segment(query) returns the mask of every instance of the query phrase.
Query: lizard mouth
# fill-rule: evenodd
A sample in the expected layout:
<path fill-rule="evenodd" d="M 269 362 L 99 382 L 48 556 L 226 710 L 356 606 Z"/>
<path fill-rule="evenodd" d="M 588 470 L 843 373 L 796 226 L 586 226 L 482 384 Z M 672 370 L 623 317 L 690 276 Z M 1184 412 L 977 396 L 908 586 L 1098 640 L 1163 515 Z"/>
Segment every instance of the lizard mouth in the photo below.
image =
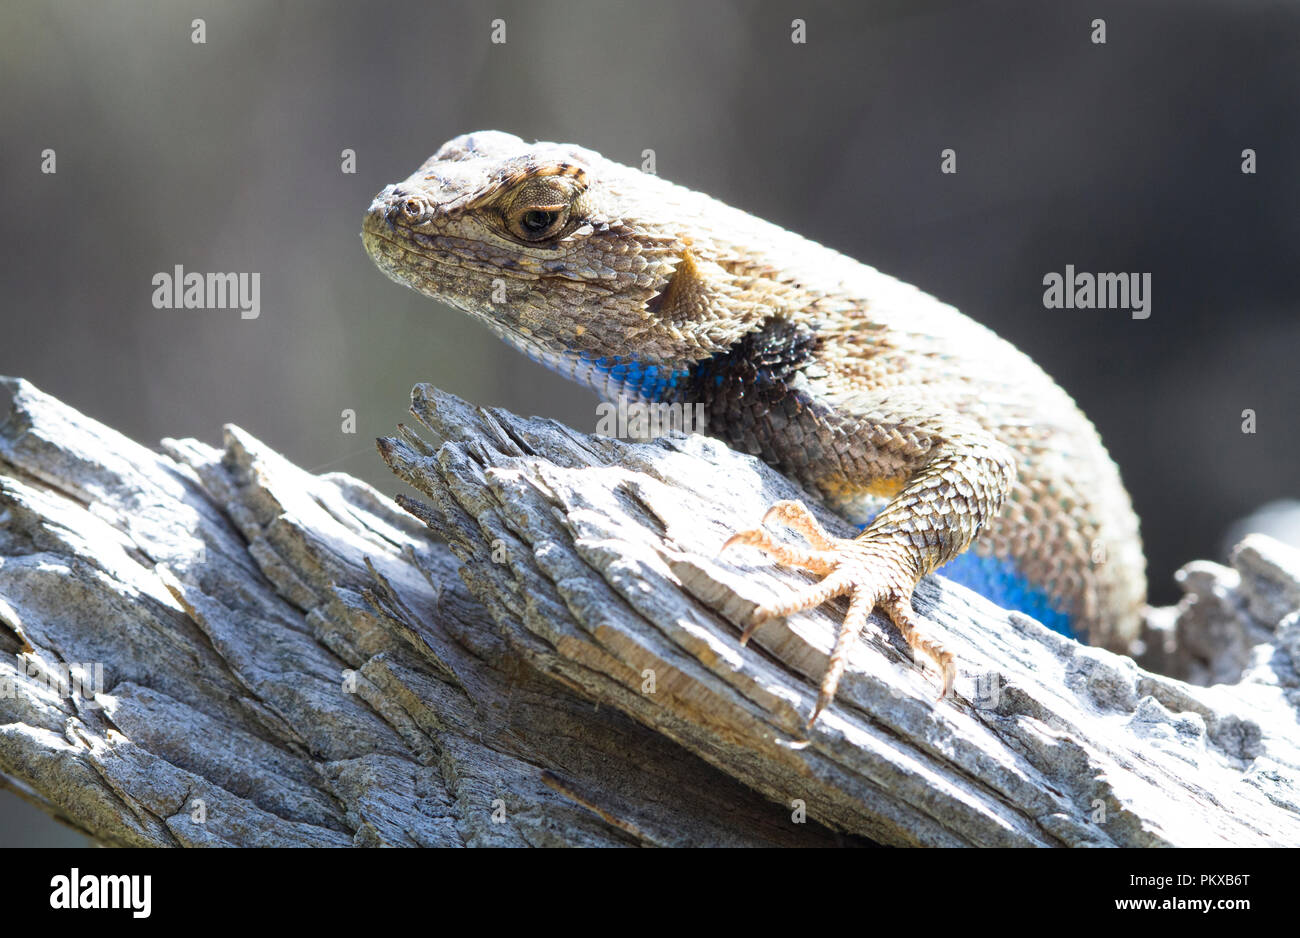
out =
<path fill-rule="evenodd" d="M 436 291 L 439 281 L 437 260 L 417 250 L 408 242 L 392 234 L 367 227 L 362 233 L 363 245 L 368 255 L 377 268 L 387 277 L 397 283 L 434 297 L 441 298 L 441 293 Z"/>
<path fill-rule="evenodd" d="M 450 302 L 455 298 L 449 286 L 455 281 L 455 270 L 474 267 L 462 262 L 455 248 L 454 239 L 440 238 L 436 242 L 431 239 L 418 237 L 383 218 L 367 214 L 362 232 L 363 245 L 369 257 L 390 279 L 431 296 Z"/>

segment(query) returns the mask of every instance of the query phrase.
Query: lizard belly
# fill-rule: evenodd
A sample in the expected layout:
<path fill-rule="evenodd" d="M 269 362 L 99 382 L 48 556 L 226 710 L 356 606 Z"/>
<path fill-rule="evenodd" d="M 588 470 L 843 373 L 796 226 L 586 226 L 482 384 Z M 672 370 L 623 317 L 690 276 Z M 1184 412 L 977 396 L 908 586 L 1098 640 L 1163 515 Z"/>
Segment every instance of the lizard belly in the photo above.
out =
<path fill-rule="evenodd" d="M 1087 629 L 1076 629 L 1070 615 L 1054 606 L 1046 592 L 1034 584 L 1019 571 L 1014 559 L 981 554 L 973 547 L 935 571 L 951 580 L 969 588 L 1004 608 L 1016 610 L 1033 617 L 1047 627 L 1063 635 L 1087 642 Z"/>

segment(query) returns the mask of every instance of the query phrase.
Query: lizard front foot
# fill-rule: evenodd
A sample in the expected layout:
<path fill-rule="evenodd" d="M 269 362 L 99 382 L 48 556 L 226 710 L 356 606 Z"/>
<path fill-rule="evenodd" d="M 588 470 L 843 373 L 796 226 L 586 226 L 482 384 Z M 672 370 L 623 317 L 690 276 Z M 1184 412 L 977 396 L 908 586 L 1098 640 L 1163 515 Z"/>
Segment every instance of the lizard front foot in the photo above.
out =
<path fill-rule="evenodd" d="M 934 661 L 942 676 L 940 699 L 948 694 L 955 678 L 955 659 L 940 643 L 919 633 L 912 619 L 911 598 L 917 579 L 898 543 L 891 538 L 872 535 L 869 531 L 855 539 L 832 538 L 801 501 L 783 501 L 773 504 L 762 521 L 779 520 L 803 535 L 812 549 L 800 549 L 777 542 L 761 528 L 737 532 L 724 543 L 722 551 L 742 543 L 758 548 L 781 564 L 806 569 L 824 578 L 818 583 L 797 591 L 785 601 L 761 605 L 740 637 L 744 646 L 757 627 L 770 619 L 817 606 L 833 598 L 846 594 L 850 595 L 849 609 L 841 626 L 821 685 L 817 703 L 807 723 L 809 729 L 833 698 L 852 649 L 872 610 L 878 608 L 893 621 L 914 653 L 921 652 Z"/>

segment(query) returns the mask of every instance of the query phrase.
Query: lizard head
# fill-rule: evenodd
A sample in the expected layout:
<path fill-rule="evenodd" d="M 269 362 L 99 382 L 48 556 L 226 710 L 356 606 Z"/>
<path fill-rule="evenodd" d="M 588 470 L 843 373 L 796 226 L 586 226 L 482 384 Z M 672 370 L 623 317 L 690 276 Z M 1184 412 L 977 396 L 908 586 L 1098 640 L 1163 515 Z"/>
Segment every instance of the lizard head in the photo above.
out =
<path fill-rule="evenodd" d="M 755 220 L 700 195 L 576 146 L 527 142 L 501 132 L 477 132 L 449 141 L 405 181 L 386 187 L 373 201 L 363 222 L 363 240 L 370 257 L 391 278 L 470 314 L 531 357 L 608 392 L 609 369 L 622 365 L 615 392 L 651 398 L 663 390 L 661 382 L 726 349 L 752 328 L 759 307 L 751 298 L 737 302 L 749 277 L 739 276 L 734 252 L 711 232 L 735 215 L 734 236 L 744 237 Z"/>

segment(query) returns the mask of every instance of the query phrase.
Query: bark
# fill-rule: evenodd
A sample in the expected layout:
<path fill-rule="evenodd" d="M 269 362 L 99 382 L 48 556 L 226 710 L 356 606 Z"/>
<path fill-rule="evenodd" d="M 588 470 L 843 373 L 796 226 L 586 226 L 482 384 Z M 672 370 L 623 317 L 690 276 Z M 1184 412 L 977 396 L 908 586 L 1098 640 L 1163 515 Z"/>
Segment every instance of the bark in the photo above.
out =
<path fill-rule="evenodd" d="M 1199 563 L 1184 569 L 1185 603 L 1151 614 L 1143 662 L 1182 677 L 1223 682 L 1206 688 L 1141 669 L 1132 659 L 1074 643 L 935 576 L 922 583 L 914 604 L 930 629 L 960 659 L 956 695 L 938 703 L 933 675 L 914 666 L 893 627 L 874 617 L 833 705 L 809 735 L 803 729 L 842 608 L 829 607 L 764 626 L 744 650 L 736 639 L 752 607 L 805 578 L 775 569 L 743 549 L 718 559 L 718 546 L 737 527 L 755 524 L 772 500 L 803 495 L 760 463 L 699 436 L 635 444 L 580 434 L 561 425 L 473 407 L 424 385 L 415 388 L 412 410 L 427 428 L 428 443 L 406 428 L 379 446 L 392 469 L 424 495 L 391 501 L 345 474 L 310 475 L 234 426 L 218 450 L 192 440 L 166 440 L 155 453 L 15 379 L 1 380 L 0 427 L 0 782 L 103 843 L 155 845 L 809 845 L 867 842 L 945 845 L 1300 844 L 1300 759 L 1294 729 L 1300 697 L 1300 559 L 1276 542 L 1249 537 L 1228 567 Z M 817 509 L 830 530 L 849 533 L 841 522 Z"/>

